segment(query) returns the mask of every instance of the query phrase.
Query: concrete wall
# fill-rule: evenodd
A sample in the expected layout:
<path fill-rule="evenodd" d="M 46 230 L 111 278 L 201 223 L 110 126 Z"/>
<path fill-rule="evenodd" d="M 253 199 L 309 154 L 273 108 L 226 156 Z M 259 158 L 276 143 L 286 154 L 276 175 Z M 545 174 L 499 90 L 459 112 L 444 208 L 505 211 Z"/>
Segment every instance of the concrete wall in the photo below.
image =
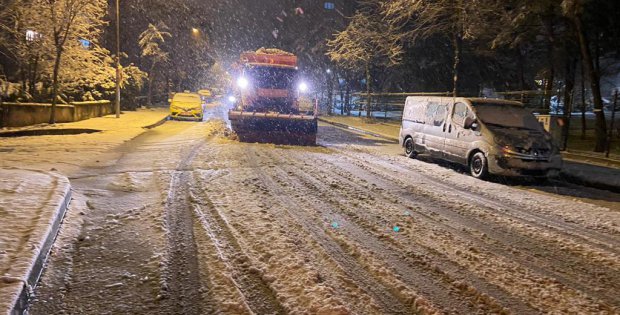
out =
<path fill-rule="evenodd" d="M 74 120 L 76 121 L 83 120 L 95 117 L 99 117 L 111 114 L 113 113 L 113 107 L 110 101 L 106 101 L 104 102 L 75 102 L 70 104 L 74 106 Z"/>
<path fill-rule="evenodd" d="M 51 109 L 51 104 L 33 103 L 3 103 L 0 106 L 0 127 L 18 127 L 50 122 L 49 121 Z M 113 107 L 110 101 L 98 101 L 96 102 L 86 102 L 72 103 L 68 105 L 57 105 L 55 118 L 58 123 L 77 121 L 107 115 L 113 112 Z"/>

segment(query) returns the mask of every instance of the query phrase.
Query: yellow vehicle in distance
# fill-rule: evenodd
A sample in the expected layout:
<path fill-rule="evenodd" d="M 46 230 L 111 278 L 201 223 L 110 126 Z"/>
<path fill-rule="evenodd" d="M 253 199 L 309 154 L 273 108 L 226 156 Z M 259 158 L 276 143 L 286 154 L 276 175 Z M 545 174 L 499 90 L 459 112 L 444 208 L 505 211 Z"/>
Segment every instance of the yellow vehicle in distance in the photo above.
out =
<path fill-rule="evenodd" d="M 175 93 L 170 102 L 170 115 L 171 119 L 182 120 L 194 120 L 203 121 L 204 109 L 205 104 L 200 94 L 196 93 L 192 93 L 188 91 L 181 93 Z"/>
<path fill-rule="evenodd" d="M 213 96 L 211 91 L 207 89 L 201 89 L 203 90 L 199 90 L 198 93 L 200 95 L 204 98 L 211 98 Z"/>

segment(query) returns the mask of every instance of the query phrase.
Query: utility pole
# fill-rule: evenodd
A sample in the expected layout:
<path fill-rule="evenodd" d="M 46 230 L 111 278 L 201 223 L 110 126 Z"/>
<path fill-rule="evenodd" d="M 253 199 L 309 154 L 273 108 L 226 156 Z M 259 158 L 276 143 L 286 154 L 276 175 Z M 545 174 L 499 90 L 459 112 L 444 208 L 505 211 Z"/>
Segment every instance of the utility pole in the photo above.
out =
<path fill-rule="evenodd" d="M 116 84 L 115 89 L 116 87 L 115 108 L 116 118 L 120 118 L 120 83 L 121 79 L 120 58 L 120 8 L 119 1 L 121 0 L 116 0 L 116 59 Z"/>
<path fill-rule="evenodd" d="M 618 91 L 616 90 L 614 95 L 614 99 L 612 107 L 610 127 L 607 138 L 607 145 L 605 157 L 609 158 L 610 153 L 612 145 L 613 137 L 613 132 L 615 116 L 616 107 L 618 100 Z"/>
<path fill-rule="evenodd" d="M 333 107 L 333 77 L 331 69 L 328 68 L 326 71 L 327 75 L 328 85 L 327 87 L 328 91 L 328 98 L 327 111 L 328 111 L 327 115 L 330 116 L 332 115 Z"/>

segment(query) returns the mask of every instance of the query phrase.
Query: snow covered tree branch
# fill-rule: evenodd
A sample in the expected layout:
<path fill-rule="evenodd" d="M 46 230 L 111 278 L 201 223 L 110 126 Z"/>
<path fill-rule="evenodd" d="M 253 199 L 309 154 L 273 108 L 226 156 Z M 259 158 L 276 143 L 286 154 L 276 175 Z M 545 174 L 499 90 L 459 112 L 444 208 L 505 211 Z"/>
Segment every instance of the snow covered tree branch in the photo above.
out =
<path fill-rule="evenodd" d="M 335 34 L 334 38 L 327 42 L 328 50 L 327 55 L 334 62 L 338 64 L 343 68 L 348 70 L 364 72 L 366 77 L 366 91 L 367 95 L 366 106 L 367 116 L 370 117 L 371 106 L 371 66 L 383 66 L 388 67 L 396 65 L 401 62 L 403 52 L 399 37 L 387 24 L 380 20 L 379 15 L 375 13 L 377 6 L 367 5 L 364 9 L 357 12 L 351 19 L 351 21 L 345 30 Z"/>

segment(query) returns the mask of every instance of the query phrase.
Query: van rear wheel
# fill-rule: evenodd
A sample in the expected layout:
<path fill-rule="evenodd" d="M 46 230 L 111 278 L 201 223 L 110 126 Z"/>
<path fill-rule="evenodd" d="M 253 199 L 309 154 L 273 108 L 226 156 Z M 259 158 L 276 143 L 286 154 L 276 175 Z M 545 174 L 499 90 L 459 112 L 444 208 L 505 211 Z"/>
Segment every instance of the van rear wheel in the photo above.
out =
<path fill-rule="evenodd" d="M 472 176 L 479 179 L 485 179 L 488 175 L 488 163 L 485 155 L 481 152 L 476 152 L 472 157 L 469 164 L 470 168 L 470 172 Z"/>
<path fill-rule="evenodd" d="M 404 148 L 405 152 L 405 156 L 409 157 L 410 158 L 415 158 L 417 154 L 414 149 L 414 144 L 413 139 L 409 137 L 405 139 Z"/>

